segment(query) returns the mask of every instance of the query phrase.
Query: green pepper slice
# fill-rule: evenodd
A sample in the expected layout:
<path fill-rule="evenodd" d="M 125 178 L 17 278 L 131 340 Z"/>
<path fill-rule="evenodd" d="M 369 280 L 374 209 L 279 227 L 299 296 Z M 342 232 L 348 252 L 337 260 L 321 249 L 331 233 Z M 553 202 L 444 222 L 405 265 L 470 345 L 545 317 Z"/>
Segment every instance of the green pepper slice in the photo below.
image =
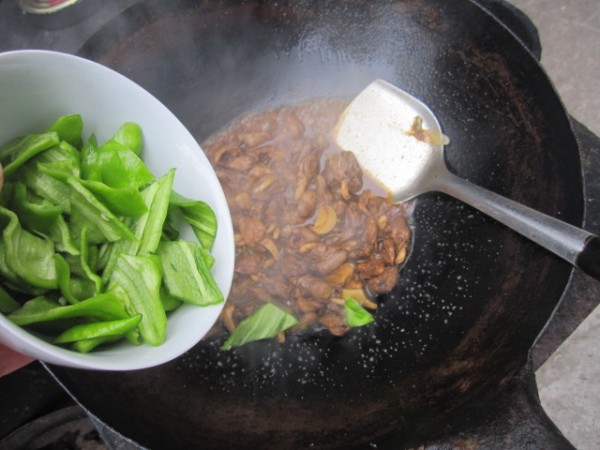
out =
<path fill-rule="evenodd" d="M 30 163 L 35 164 L 37 169 L 44 173 L 46 173 L 61 181 L 66 182 L 68 176 L 80 177 L 80 161 L 81 157 L 80 152 L 66 141 L 60 141 L 59 145 L 51 148 L 36 156 Z"/>
<path fill-rule="evenodd" d="M 148 211 L 132 222 L 131 226 L 135 239 L 123 239 L 112 244 L 103 251 L 104 269 L 102 277 L 105 284 L 110 279 L 119 255 L 123 254 L 132 255 L 155 253 L 161 240 L 162 230 L 168 211 L 169 199 L 174 177 L 174 170 L 172 169 L 140 192 Z"/>
<path fill-rule="evenodd" d="M 37 164 L 26 164 L 19 170 L 18 175 L 19 180 L 23 182 L 30 190 L 40 197 L 46 199 L 60 208 L 62 212 L 70 213 L 70 190 L 67 184 L 44 172 L 38 169 Z"/>
<path fill-rule="evenodd" d="M 223 295 L 215 281 L 197 243 L 180 240 L 178 241 L 161 241 L 158 247 L 157 253 L 162 263 L 164 285 L 169 294 L 185 302 L 203 306 L 217 304 L 224 301 Z"/>
<path fill-rule="evenodd" d="M 109 209 L 115 214 L 119 216 L 132 217 L 138 217 L 148 211 L 141 194 L 138 189 L 133 187 L 127 188 L 113 188 L 102 182 L 90 180 L 81 180 L 82 184 L 100 200 Z"/>
<path fill-rule="evenodd" d="M 43 296 L 36 297 L 28 301 L 21 307 L 7 316 L 9 320 L 20 326 L 43 322 L 76 317 L 84 317 L 102 321 L 126 318 L 130 316 L 125 312 L 122 301 L 113 293 L 108 292 L 79 302 L 73 305 L 62 306 L 55 302 Z"/>
<path fill-rule="evenodd" d="M 111 139 L 133 151 L 136 155 L 140 156 L 142 151 L 143 143 L 143 137 L 141 128 L 138 124 L 131 122 L 124 122 Z"/>
<path fill-rule="evenodd" d="M 0 216 L 5 217 L 9 220 L 2 233 L 6 248 L 6 262 L 9 268 L 20 278 L 33 286 L 45 289 L 55 289 L 57 285 L 56 273 L 54 259 L 54 245 L 50 240 L 38 237 L 22 228 L 16 214 L 8 209 L 0 206 Z"/>
<path fill-rule="evenodd" d="M 111 242 L 123 239 L 130 239 L 135 240 L 136 238 L 126 225 L 95 197 L 82 183 L 78 178 L 70 177 L 67 182 L 71 189 L 71 218 L 73 232 L 76 237 L 80 236 L 82 227 L 88 223 L 90 228 L 97 231 L 93 238 L 90 235 L 90 242 L 105 241 Z"/>
<path fill-rule="evenodd" d="M 48 129 L 47 131 L 53 131 L 57 133 L 61 140 L 66 141 L 73 146 L 79 148 L 82 144 L 82 140 L 83 122 L 82 117 L 78 114 L 60 116 Z"/>
<path fill-rule="evenodd" d="M 166 337 L 167 319 L 165 311 L 160 298 L 160 292 L 162 273 L 160 258 L 155 255 L 136 256 L 121 254 L 117 260 L 116 266 L 111 278 L 109 286 L 109 292 L 113 292 L 124 301 L 125 309 L 130 315 L 141 314 L 142 318 L 139 327 L 142 338 L 151 345 L 157 346 L 163 343 Z"/>
<path fill-rule="evenodd" d="M 196 237 L 205 249 L 211 250 L 216 238 L 217 230 L 217 218 L 212 208 L 205 202 L 198 200 L 190 200 L 172 191 L 170 202 L 171 208 L 175 208 L 179 210 L 183 216 L 183 218 L 191 227 Z"/>
<path fill-rule="evenodd" d="M 79 303 L 79 301 L 72 292 L 71 287 L 71 272 L 70 267 L 64 258 L 60 254 L 56 253 L 54 257 L 56 267 L 57 279 L 58 287 L 62 295 L 67 302 L 73 305 L 74 304 Z"/>
<path fill-rule="evenodd" d="M 81 353 L 88 353 L 95 348 L 103 344 L 110 343 L 117 341 L 123 338 L 123 334 L 113 336 L 109 335 L 92 338 L 82 339 L 72 343 L 72 348 Z M 133 329 L 128 330 L 130 333 Z"/>
<path fill-rule="evenodd" d="M 0 313 L 5 314 L 9 314 L 20 308 L 21 304 L 14 299 L 1 285 L 0 287 Z"/>
<path fill-rule="evenodd" d="M 34 197 L 28 193 L 26 185 L 21 182 L 15 182 L 14 187 L 13 196 L 10 203 L 10 207 L 17 215 L 22 225 L 29 230 L 45 234 L 49 232 L 61 213 L 61 209 L 45 199 L 40 197 Z"/>
<path fill-rule="evenodd" d="M 22 139 L 11 149 L 9 157 L 11 161 L 3 160 L 2 161 L 4 175 L 7 179 L 19 168 L 29 160 L 41 152 L 58 145 L 60 141 L 57 133 L 53 132 L 47 132 L 49 133 L 31 134 Z"/>
<path fill-rule="evenodd" d="M 296 318 L 275 305 L 271 303 L 268 302 L 242 321 L 221 347 L 221 350 L 227 350 L 233 347 L 240 346 L 253 341 L 271 338 L 276 336 L 280 332 L 284 331 L 293 326 L 298 322 Z"/>
<path fill-rule="evenodd" d="M 359 304 L 354 298 L 349 297 L 344 300 L 345 311 L 347 322 L 351 327 L 357 327 L 366 325 L 373 322 L 374 318 L 371 313 L 370 313 Z"/>
<path fill-rule="evenodd" d="M 52 226 L 47 237 L 48 237 L 54 242 L 56 250 L 65 253 L 76 256 L 80 253 L 73 240 L 69 226 L 66 222 L 63 215 L 59 215 L 57 219 Z"/>
<path fill-rule="evenodd" d="M 110 140 L 100 147 L 96 148 L 88 144 L 85 151 L 85 156 L 82 160 L 82 171 L 84 179 L 96 181 L 100 181 L 114 188 L 140 188 L 151 182 L 155 177 L 142 160 L 132 150 L 115 141 Z"/>
<path fill-rule="evenodd" d="M 141 317 L 139 314 L 128 318 L 110 321 L 97 322 L 93 323 L 75 325 L 66 330 L 53 340 L 54 343 L 69 343 L 82 340 L 100 338 L 110 336 L 122 336 L 126 333 L 134 328 L 140 323 Z"/>

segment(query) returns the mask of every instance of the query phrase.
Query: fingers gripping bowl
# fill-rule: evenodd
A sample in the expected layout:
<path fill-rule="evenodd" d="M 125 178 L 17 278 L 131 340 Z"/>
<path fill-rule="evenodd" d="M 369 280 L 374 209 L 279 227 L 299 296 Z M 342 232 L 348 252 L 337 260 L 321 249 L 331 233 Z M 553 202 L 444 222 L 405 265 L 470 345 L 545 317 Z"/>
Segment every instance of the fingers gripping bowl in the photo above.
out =
<path fill-rule="evenodd" d="M 233 230 L 228 206 L 220 184 L 209 162 L 193 137 L 175 116 L 149 93 L 125 77 L 103 66 L 75 56 L 49 51 L 26 50 L 0 54 L 0 143 L 5 143 L 14 138 L 45 129 L 61 115 L 80 114 L 84 122 L 83 139 L 94 133 L 99 143 L 108 140 L 124 122 L 134 122 L 139 124 L 143 133 L 143 161 L 157 178 L 175 168 L 173 190 L 185 197 L 204 201 L 213 209 L 218 223 L 217 233 L 211 253 L 215 261 L 212 274 L 224 297 L 228 295 L 233 275 L 234 255 Z M 223 307 L 221 303 L 207 307 L 185 304 L 170 314 L 164 343 L 157 347 L 146 344 L 135 346 L 126 341 L 97 349 L 92 353 L 82 354 L 54 345 L 16 325 L 0 314 L 0 341 L 20 352 L 50 363 L 79 368 L 106 370 L 131 370 L 151 367 L 173 359 L 190 349 L 208 332 L 218 317 Z M 180 229 L 183 239 L 196 240 L 191 229 L 184 227 Z"/>

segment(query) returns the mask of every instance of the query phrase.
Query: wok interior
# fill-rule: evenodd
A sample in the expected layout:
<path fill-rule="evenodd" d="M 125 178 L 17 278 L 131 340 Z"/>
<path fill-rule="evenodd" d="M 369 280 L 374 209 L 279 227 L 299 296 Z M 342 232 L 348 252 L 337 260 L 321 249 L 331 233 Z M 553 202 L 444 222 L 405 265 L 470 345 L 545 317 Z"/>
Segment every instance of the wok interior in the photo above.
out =
<path fill-rule="evenodd" d="M 382 298 L 374 326 L 355 329 L 341 339 L 324 334 L 301 335 L 281 345 L 274 341 L 257 342 L 229 352 L 218 351 L 224 336 L 212 336 L 176 362 L 142 372 L 112 374 L 53 368 L 55 374 L 85 407 L 118 431 L 151 448 L 185 447 L 203 440 L 208 448 L 301 448 L 312 444 L 317 448 L 350 448 L 396 431 L 406 442 L 436 433 L 445 414 L 470 401 L 491 398 L 497 387 L 523 367 L 530 347 L 555 308 L 570 274 L 569 266 L 472 209 L 442 195 L 429 194 L 417 199 L 413 220 L 414 246 L 394 292 Z M 350 98 L 376 78 L 382 78 L 414 94 L 432 108 L 452 142 L 445 150 L 450 169 L 475 183 L 573 223 L 581 223 L 582 194 L 577 147 L 559 101 L 533 59 L 508 32 L 468 1 L 418 0 L 391 2 L 230 2 L 144 2 L 122 13 L 91 39 L 78 53 L 110 66 L 141 84 L 171 108 L 200 142 L 244 112 L 322 97 Z"/>

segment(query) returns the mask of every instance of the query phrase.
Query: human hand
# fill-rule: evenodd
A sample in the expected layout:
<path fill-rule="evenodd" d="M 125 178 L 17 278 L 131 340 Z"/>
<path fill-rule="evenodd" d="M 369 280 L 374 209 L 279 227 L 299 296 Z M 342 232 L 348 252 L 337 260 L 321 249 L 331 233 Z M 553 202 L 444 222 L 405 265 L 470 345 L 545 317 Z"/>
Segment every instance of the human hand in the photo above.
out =
<path fill-rule="evenodd" d="M 0 377 L 8 374 L 30 363 L 33 359 L 29 357 L 19 353 L 1 344 L 0 345 Z"/>

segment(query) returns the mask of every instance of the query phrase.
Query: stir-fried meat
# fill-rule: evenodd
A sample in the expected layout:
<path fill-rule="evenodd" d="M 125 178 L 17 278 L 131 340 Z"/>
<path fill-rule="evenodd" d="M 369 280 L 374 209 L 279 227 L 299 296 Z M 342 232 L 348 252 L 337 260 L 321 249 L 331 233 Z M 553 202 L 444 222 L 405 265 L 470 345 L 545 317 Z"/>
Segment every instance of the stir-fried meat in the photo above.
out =
<path fill-rule="evenodd" d="M 377 250 L 386 264 L 391 265 L 395 263 L 396 257 L 395 247 L 394 243 L 392 239 L 382 239 L 384 240 L 379 240 L 377 244 L 378 246 Z"/>
<path fill-rule="evenodd" d="M 382 272 L 382 273 L 372 278 L 367 281 L 367 286 L 370 293 L 374 295 L 385 293 L 391 291 L 397 283 L 398 275 L 398 271 L 395 267 L 391 266 L 387 266 Z"/>
<path fill-rule="evenodd" d="M 326 300 L 331 297 L 333 290 L 331 286 L 324 280 L 311 275 L 304 275 L 295 280 L 295 283 L 299 290 L 302 294 L 317 300 Z"/>
<path fill-rule="evenodd" d="M 298 278 L 305 274 L 306 274 L 306 264 L 298 255 L 291 253 L 286 253 L 280 260 L 279 268 L 281 272 L 291 279 Z"/>
<path fill-rule="evenodd" d="M 319 273 L 324 275 L 328 275 L 336 270 L 346 262 L 348 257 L 348 252 L 344 250 L 334 250 L 325 255 L 323 259 L 317 263 L 316 268 Z"/>
<path fill-rule="evenodd" d="M 238 228 L 245 243 L 249 245 L 253 245 L 261 241 L 265 236 L 265 227 L 263 223 L 258 219 L 253 217 L 245 216 L 240 216 L 237 222 Z"/>
<path fill-rule="evenodd" d="M 326 326 L 333 335 L 338 336 L 342 336 L 350 328 L 344 318 L 344 312 L 342 308 L 336 304 L 330 303 L 325 309 L 324 313 L 320 316 L 319 321 L 322 325 Z"/>
<path fill-rule="evenodd" d="M 233 285 L 227 305 L 222 314 L 223 325 L 230 331 L 245 317 L 267 302 L 273 302 L 295 315 L 299 322 L 290 332 L 296 332 L 311 327 L 326 327 L 333 335 L 342 336 L 349 328 L 345 315 L 344 298 L 350 296 L 367 308 L 377 308 L 376 296 L 389 291 L 398 283 L 398 265 L 406 260 L 410 238 L 405 206 L 391 203 L 388 195 L 364 178 L 354 154 L 336 148 L 330 133 L 345 106 L 345 102 L 329 100 L 259 112 L 243 117 L 227 129 L 211 138 L 204 147 L 222 183 L 232 214 L 236 236 L 236 265 Z"/>
<path fill-rule="evenodd" d="M 271 273 L 267 276 L 258 276 L 258 284 L 270 294 L 270 296 L 277 298 L 288 298 L 291 296 L 293 288 L 289 283 L 287 279 L 284 275 L 276 273 Z"/>
<path fill-rule="evenodd" d="M 284 233 L 284 237 L 286 240 L 286 246 L 292 251 L 299 252 L 300 248 L 306 244 L 311 243 L 318 242 L 320 238 L 317 234 L 312 231 L 307 227 L 303 226 L 293 227 L 288 233 Z"/>
<path fill-rule="evenodd" d="M 327 163 L 324 172 L 325 179 L 329 188 L 333 191 L 339 192 L 343 198 L 348 198 L 350 194 L 355 194 L 362 188 L 363 182 L 363 176 L 362 171 L 354 154 L 348 151 L 341 151 L 337 153 L 329 153 L 327 156 Z M 344 185 L 345 191 L 341 190 Z"/>
<path fill-rule="evenodd" d="M 263 267 L 263 259 L 261 254 L 257 253 L 249 253 L 251 254 L 239 255 L 237 257 L 235 267 L 235 271 L 241 274 L 248 275 L 259 273 Z"/>
<path fill-rule="evenodd" d="M 357 264 L 355 271 L 355 278 L 361 280 L 368 280 L 372 278 L 377 277 L 383 274 L 386 269 L 386 264 L 384 260 L 379 258 L 372 258 L 361 263 Z"/>
<path fill-rule="evenodd" d="M 273 137 L 271 133 L 266 132 L 262 131 L 256 131 L 252 132 L 240 133 L 239 136 L 240 141 L 246 146 L 250 148 L 253 148 L 259 145 L 264 143 L 269 140 Z"/>
<path fill-rule="evenodd" d="M 318 201 L 318 197 L 316 191 L 312 190 L 304 190 L 304 192 L 299 196 L 297 205 L 297 212 L 298 216 L 304 219 L 308 219 L 315 213 L 317 206 Z"/>

